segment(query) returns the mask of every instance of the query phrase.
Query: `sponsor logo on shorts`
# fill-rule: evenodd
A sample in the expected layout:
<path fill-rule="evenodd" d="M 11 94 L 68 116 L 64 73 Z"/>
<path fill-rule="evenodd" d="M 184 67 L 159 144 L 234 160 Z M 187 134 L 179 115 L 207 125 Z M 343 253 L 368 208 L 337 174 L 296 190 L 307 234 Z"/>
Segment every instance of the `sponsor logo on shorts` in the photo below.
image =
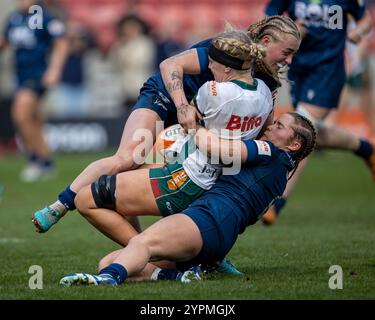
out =
<path fill-rule="evenodd" d="M 170 202 L 168 201 L 167 200 L 165 204 L 167 209 L 168 209 L 169 213 L 173 214 L 174 212 L 173 208 L 172 207 Z"/>
<path fill-rule="evenodd" d="M 167 185 L 168 183 L 168 188 L 171 190 L 175 190 L 182 186 L 186 181 L 188 177 L 184 169 L 181 170 L 172 174 L 172 179 L 168 180 Z"/>

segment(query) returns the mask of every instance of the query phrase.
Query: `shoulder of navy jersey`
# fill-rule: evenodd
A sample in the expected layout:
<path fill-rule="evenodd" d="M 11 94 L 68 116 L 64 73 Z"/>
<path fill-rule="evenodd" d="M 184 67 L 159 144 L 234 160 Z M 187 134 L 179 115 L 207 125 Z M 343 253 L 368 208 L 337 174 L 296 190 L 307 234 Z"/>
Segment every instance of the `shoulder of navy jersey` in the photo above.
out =
<path fill-rule="evenodd" d="M 197 50 L 198 58 L 200 66 L 200 71 L 201 73 L 205 72 L 209 70 L 208 67 L 209 63 L 208 54 L 208 48 L 211 43 L 212 39 L 210 38 L 205 40 L 204 40 L 197 43 L 190 47 L 190 49 L 195 49 Z"/>
<path fill-rule="evenodd" d="M 274 144 L 268 141 L 260 140 L 247 140 L 242 142 L 245 143 L 247 150 L 247 159 L 245 165 L 267 164 L 278 159 L 286 166 L 288 170 L 292 170 L 294 166 L 294 162 L 290 154 L 274 146 Z"/>

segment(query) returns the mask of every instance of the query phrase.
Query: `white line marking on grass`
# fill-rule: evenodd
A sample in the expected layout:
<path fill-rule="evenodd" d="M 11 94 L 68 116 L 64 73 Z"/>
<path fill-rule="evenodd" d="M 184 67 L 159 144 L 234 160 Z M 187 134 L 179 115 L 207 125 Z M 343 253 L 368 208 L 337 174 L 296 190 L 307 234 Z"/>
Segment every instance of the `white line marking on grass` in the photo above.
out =
<path fill-rule="evenodd" d="M 0 244 L 6 244 L 10 243 L 12 244 L 17 243 L 21 243 L 25 241 L 24 239 L 18 238 L 0 238 Z"/>

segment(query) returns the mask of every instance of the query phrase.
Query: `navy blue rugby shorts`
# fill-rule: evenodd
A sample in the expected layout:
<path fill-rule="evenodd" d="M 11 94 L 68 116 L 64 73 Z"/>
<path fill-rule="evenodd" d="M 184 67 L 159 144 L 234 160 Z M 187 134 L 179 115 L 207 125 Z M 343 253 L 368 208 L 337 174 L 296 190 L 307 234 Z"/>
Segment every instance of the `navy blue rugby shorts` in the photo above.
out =
<path fill-rule="evenodd" d="M 39 76 L 34 76 L 36 77 L 18 78 L 17 85 L 17 91 L 23 89 L 29 89 L 35 93 L 38 97 L 42 97 L 47 90 L 47 89 L 42 83 L 42 78 Z"/>
<path fill-rule="evenodd" d="M 203 196 L 197 200 L 186 209 L 182 213 L 190 217 L 199 228 L 203 242 L 203 247 L 197 257 L 186 263 L 190 266 L 196 265 L 202 263 L 209 263 L 222 260 L 232 248 L 236 241 L 241 228 L 239 218 L 230 206 L 222 202 L 218 203 L 217 198 L 211 198 L 203 193 Z"/>
<path fill-rule="evenodd" d="M 159 116 L 164 123 L 165 128 L 178 123 L 177 117 L 177 113 L 176 108 L 172 100 L 168 97 L 162 92 L 155 87 L 147 83 L 145 83 L 141 89 L 140 94 L 137 101 L 131 110 L 133 111 L 137 109 L 146 108 L 155 111 Z"/>
<path fill-rule="evenodd" d="M 346 74 L 343 59 L 334 59 L 325 63 L 312 68 L 306 69 L 291 67 L 288 73 L 288 78 L 291 82 L 291 94 L 293 106 L 296 108 L 299 102 L 303 102 L 327 109 L 334 109 L 338 107 L 340 96 L 346 81 Z"/>

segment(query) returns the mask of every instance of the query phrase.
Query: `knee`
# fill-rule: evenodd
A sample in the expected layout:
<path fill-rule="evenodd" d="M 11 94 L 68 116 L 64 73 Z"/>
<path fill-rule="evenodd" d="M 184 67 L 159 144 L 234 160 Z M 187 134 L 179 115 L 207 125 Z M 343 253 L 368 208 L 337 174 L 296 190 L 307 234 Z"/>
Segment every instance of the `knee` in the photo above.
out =
<path fill-rule="evenodd" d="M 12 108 L 11 113 L 13 121 L 18 127 L 22 126 L 27 123 L 30 119 L 29 113 L 22 109 L 19 104 L 15 104 Z"/>
<path fill-rule="evenodd" d="M 116 168 L 116 173 L 137 169 L 140 165 L 144 164 L 146 151 L 136 147 L 141 143 L 137 142 L 132 144 L 128 144 L 125 148 L 120 148 L 112 158 Z"/>
<path fill-rule="evenodd" d="M 142 251 L 147 251 L 147 253 L 150 257 L 151 260 L 158 260 L 159 258 L 159 254 L 160 240 L 158 236 L 154 234 L 148 234 L 147 232 L 143 232 L 143 233 L 137 235 L 130 239 L 129 243 L 128 245 L 132 244 L 132 245 L 137 247 L 140 253 Z"/>
<path fill-rule="evenodd" d="M 86 187 L 84 188 L 78 192 L 74 200 L 77 211 L 82 215 L 85 216 L 89 215 L 90 209 L 89 203 L 93 202 L 92 201 L 92 196 L 91 191 L 89 187 Z"/>

